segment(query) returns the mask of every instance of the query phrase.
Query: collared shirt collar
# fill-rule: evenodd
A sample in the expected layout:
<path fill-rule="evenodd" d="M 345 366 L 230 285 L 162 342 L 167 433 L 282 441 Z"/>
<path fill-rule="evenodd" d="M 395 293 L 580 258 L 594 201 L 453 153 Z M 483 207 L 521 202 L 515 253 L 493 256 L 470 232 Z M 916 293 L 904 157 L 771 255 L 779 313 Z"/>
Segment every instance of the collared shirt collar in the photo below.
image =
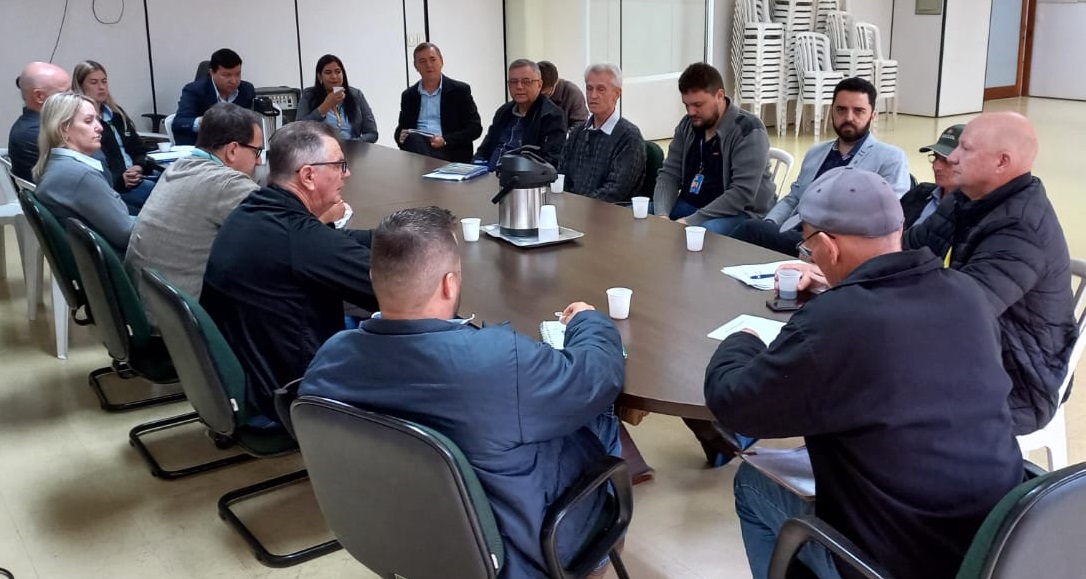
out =
<path fill-rule="evenodd" d="M 103 121 L 109 122 L 112 120 L 114 113 L 110 107 L 106 104 L 101 104 L 101 117 Z"/>
<path fill-rule="evenodd" d="M 858 153 L 863 146 L 870 135 L 870 131 L 855 142 L 847 155 L 841 155 L 841 158 L 847 162 L 850 162 L 853 157 Z M 840 154 L 840 148 L 839 150 L 840 140 L 835 138 L 832 149 Z"/>
<path fill-rule="evenodd" d="M 621 117 L 617 106 L 609 118 L 597 129 L 594 126 L 594 117 L 590 116 L 587 122 L 588 124 L 589 130 L 598 130 L 608 135 L 611 135 Z"/>
<path fill-rule="evenodd" d="M 468 324 L 474 320 L 475 315 L 474 313 L 468 318 L 457 318 L 445 320 L 444 321 L 451 324 L 458 325 L 464 325 Z M 384 319 L 380 311 L 373 313 L 370 319 Z"/>
<path fill-rule="evenodd" d="M 199 148 L 194 148 L 190 154 L 191 157 L 193 157 L 210 160 L 216 163 L 221 166 L 225 166 L 225 163 L 215 155 L 209 152 Z"/>
<path fill-rule="evenodd" d="M 221 103 L 224 102 L 230 103 L 234 103 L 239 95 L 240 90 L 240 86 L 232 92 L 224 99 L 221 95 L 221 93 L 218 88 L 213 79 L 212 80 L 212 84 L 216 94 L 217 102 Z"/>
<path fill-rule="evenodd" d="M 435 96 L 441 94 L 443 86 L 443 76 L 442 76 L 437 89 L 432 93 L 428 93 L 424 88 L 421 79 L 418 84 L 418 90 L 420 95 L 427 96 Z"/>
<path fill-rule="evenodd" d="M 93 169 L 99 172 L 103 171 L 102 163 L 98 160 L 75 150 L 61 147 L 51 149 L 50 153 L 56 155 L 68 157 L 80 162 Z"/>

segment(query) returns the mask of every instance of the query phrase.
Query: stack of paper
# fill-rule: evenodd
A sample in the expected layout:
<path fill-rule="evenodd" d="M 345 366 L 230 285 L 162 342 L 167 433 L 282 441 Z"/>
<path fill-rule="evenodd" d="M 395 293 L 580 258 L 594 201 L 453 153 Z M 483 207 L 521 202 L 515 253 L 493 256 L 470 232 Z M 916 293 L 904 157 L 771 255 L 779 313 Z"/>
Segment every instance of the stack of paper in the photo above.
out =
<path fill-rule="evenodd" d="M 765 344 L 769 344 L 776 338 L 785 324 L 782 322 L 745 314 L 742 314 L 708 334 L 709 338 L 722 341 L 730 335 L 741 331 L 745 328 L 749 328 L 755 331 Z"/>
<path fill-rule="evenodd" d="M 774 287 L 774 275 L 779 266 L 786 264 L 803 264 L 798 260 L 786 260 L 772 263 L 724 267 L 721 271 L 725 274 L 753 287 L 762 290 L 772 290 Z"/>

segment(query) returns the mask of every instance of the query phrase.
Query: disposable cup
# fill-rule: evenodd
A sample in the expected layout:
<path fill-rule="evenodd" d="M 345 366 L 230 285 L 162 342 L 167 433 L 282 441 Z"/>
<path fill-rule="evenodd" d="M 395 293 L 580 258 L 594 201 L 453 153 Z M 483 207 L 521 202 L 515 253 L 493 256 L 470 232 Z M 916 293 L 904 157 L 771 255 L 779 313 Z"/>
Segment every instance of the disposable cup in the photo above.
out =
<path fill-rule="evenodd" d="M 164 153 L 170 151 L 172 146 L 170 142 L 159 142 L 157 145 L 159 151 Z"/>
<path fill-rule="evenodd" d="M 469 242 L 476 242 L 479 238 L 481 219 L 479 218 L 463 218 L 461 221 L 464 241 Z"/>
<path fill-rule="evenodd" d="M 561 174 L 558 174 L 556 179 L 550 186 L 550 191 L 552 192 L 559 193 L 564 191 L 564 181 L 565 175 Z"/>
<path fill-rule="evenodd" d="M 606 291 L 608 299 L 609 313 L 610 317 L 620 320 L 627 319 L 629 315 L 632 295 L 632 289 L 619 287 L 611 288 Z"/>
<path fill-rule="evenodd" d="M 695 252 L 702 251 L 706 229 L 700 226 L 688 226 L 686 229 L 686 236 L 687 250 Z"/>
<path fill-rule="evenodd" d="M 798 294 L 798 285 L 803 273 L 800 270 L 791 268 L 783 268 L 778 270 L 776 274 L 777 278 L 778 294 L 781 299 L 796 299 Z"/>
<path fill-rule="evenodd" d="M 647 218 L 648 214 L 648 206 L 650 201 L 649 197 L 644 197 L 640 196 L 631 198 L 634 218 L 641 219 Z"/>
<path fill-rule="evenodd" d="M 553 205 L 542 205 L 540 208 L 540 213 L 538 223 L 538 228 L 543 229 L 554 229 L 558 227 L 558 223 L 556 213 L 556 207 Z"/>

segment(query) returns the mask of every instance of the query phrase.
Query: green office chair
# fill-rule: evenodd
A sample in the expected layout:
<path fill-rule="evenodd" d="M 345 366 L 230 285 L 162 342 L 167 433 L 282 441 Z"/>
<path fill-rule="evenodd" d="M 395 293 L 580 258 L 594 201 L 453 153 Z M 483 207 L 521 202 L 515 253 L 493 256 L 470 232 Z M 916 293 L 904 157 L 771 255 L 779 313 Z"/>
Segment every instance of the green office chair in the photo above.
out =
<path fill-rule="evenodd" d="M 957 579 L 1018 579 L 1024 577 L 1043 577 L 1047 579 L 1071 579 L 1081 577 L 1086 564 L 1086 550 L 1082 550 L 1082 533 L 1086 519 L 1086 462 L 1045 474 L 1034 465 L 1027 463 L 1032 478 L 1011 490 L 991 511 L 976 534 L 957 574 Z M 845 565 L 856 575 L 871 579 L 888 578 L 888 573 L 840 533 L 816 517 L 788 519 L 782 527 L 770 564 L 769 579 L 784 579 L 803 566 L 792 564 L 802 546 L 809 541 L 821 544 L 835 555 L 838 566 Z"/>
<path fill-rule="evenodd" d="M 664 153 L 661 147 L 653 141 L 645 141 L 645 150 L 646 156 L 645 167 L 645 171 L 640 192 L 637 195 L 653 198 L 658 173 L 664 161 Z"/>
<path fill-rule="evenodd" d="M 89 384 L 95 392 L 103 409 L 114 411 L 127 410 L 182 400 L 185 395 L 177 390 L 135 401 L 115 403 L 108 399 L 100 380 L 104 375 L 115 374 L 124 379 L 141 378 L 155 385 L 177 384 L 178 378 L 162 339 L 153 335 L 142 304 L 119 258 L 104 239 L 77 219 L 69 218 L 67 222 L 68 240 L 87 303 L 95 318 L 94 328 L 113 361 L 111 367 L 96 370 L 90 374 Z"/>
<path fill-rule="evenodd" d="M 497 524 L 484 491 L 466 457 L 450 439 L 425 426 L 316 396 L 301 396 L 291 406 L 292 421 L 319 503 L 332 530 L 350 554 L 381 577 L 492 579 L 498 576 L 504 561 L 504 551 Z M 628 470 L 622 460 L 606 456 L 596 469 L 556 500 L 543 525 L 542 546 L 550 577 L 557 579 L 583 578 L 608 555 L 620 579 L 629 577 L 614 547 L 626 532 L 632 511 L 632 492 Z M 570 508 L 608 483 L 612 486 L 614 500 L 585 547 L 566 568 L 559 560 L 554 533 Z"/>
<path fill-rule="evenodd" d="M 153 476 L 168 479 L 175 479 L 261 458 L 282 456 L 297 451 L 297 442 L 282 428 L 255 428 L 248 425 L 250 419 L 258 414 L 247 398 L 246 377 L 239 362 L 217 327 L 197 300 L 174 287 L 157 271 L 145 267 L 142 273 L 142 286 L 147 307 L 159 325 L 162 337 L 174 361 L 185 392 L 196 411 L 139 425 L 130 431 L 130 441 L 151 467 Z M 143 435 L 198 421 L 206 425 L 220 449 L 235 444 L 246 453 L 172 471 L 163 469 L 142 441 Z M 334 540 L 284 555 L 270 553 L 229 507 L 248 498 L 303 481 L 307 478 L 306 470 L 301 470 L 225 494 L 218 502 L 219 515 L 242 536 L 262 563 L 276 568 L 295 565 L 340 549 L 339 543 Z"/>

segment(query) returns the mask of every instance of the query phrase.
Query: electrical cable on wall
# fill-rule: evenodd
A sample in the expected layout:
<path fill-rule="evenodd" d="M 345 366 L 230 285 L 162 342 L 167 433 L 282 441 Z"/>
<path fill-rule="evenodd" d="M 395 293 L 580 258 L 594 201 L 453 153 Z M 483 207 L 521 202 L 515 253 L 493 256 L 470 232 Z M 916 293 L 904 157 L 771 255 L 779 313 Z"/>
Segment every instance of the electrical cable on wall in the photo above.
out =
<path fill-rule="evenodd" d="M 115 20 L 111 21 L 105 21 L 99 16 L 97 8 L 99 0 L 92 0 L 92 13 L 97 22 L 104 25 L 114 25 L 120 23 L 123 18 L 125 7 L 125 0 L 121 0 L 121 8 L 119 13 Z"/>
<path fill-rule="evenodd" d="M 65 0 L 63 10 L 62 17 L 58 31 L 56 40 L 50 56 L 48 62 L 52 63 L 56 53 L 62 34 L 68 10 L 70 0 Z"/>

